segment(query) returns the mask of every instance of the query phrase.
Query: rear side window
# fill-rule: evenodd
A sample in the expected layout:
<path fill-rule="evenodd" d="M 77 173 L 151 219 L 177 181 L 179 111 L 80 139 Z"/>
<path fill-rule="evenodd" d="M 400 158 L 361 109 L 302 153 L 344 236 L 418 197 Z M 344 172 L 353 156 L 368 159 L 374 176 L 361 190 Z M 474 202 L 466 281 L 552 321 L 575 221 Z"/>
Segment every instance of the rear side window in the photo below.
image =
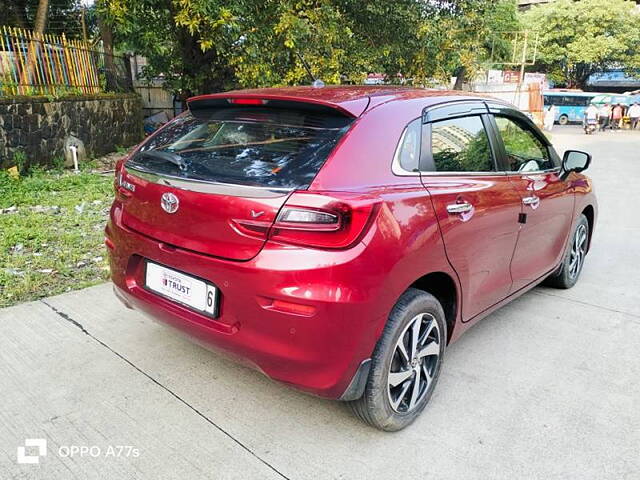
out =
<path fill-rule="evenodd" d="M 199 181 L 211 181 L 262 187 L 285 188 L 307 188 L 340 138 L 345 133 L 353 119 L 347 117 L 310 111 L 254 107 L 233 107 L 188 112 L 175 120 L 145 144 L 139 153 L 128 162 L 128 166 L 159 174 Z"/>
<path fill-rule="evenodd" d="M 412 172 L 418 169 L 419 165 L 421 146 L 421 138 L 422 126 L 421 117 L 411 122 L 404 130 L 401 137 L 395 154 L 396 158 L 395 159 L 396 163 L 400 165 L 402 169 L 408 172 Z"/>
<path fill-rule="evenodd" d="M 470 116 L 435 122 L 427 125 L 427 131 L 430 130 L 431 150 L 431 157 L 427 160 L 430 164 L 426 170 L 442 172 L 494 172 L 494 161 L 487 133 L 480 116 Z"/>

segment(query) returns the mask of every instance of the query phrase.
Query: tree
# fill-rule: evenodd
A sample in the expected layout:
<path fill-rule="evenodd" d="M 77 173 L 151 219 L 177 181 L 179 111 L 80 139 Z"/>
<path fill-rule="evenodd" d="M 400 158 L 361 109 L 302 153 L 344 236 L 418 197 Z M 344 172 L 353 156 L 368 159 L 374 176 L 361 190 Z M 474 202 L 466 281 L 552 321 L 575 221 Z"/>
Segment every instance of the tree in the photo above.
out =
<path fill-rule="evenodd" d="M 258 8 L 247 32 L 243 37 L 241 54 L 232 59 L 238 81 L 243 86 L 255 85 L 259 86 L 310 83 L 309 75 L 305 67 L 307 63 L 313 75 L 327 83 L 361 83 L 368 72 L 386 73 L 391 80 L 398 79 L 398 74 L 406 75 L 411 59 L 408 49 L 416 43 L 416 34 L 425 18 L 427 9 L 421 2 L 413 0 L 400 0 L 393 2 L 364 2 L 355 0 L 321 1 L 300 2 L 295 0 L 286 0 L 278 2 L 266 2 Z"/>
<path fill-rule="evenodd" d="M 584 87 L 588 78 L 592 73 L 614 67 L 636 68 L 640 66 L 640 15 L 636 9 L 635 2 L 627 0 L 583 0 L 576 2 L 570 0 L 560 0 L 532 8 L 523 14 L 521 20 L 525 28 L 540 33 L 539 54 L 536 68 L 547 73 L 554 82 L 571 87 Z"/>
<path fill-rule="evenodd" d="M 202 12 L 195 12 L 193 6 L 195 2 L 191 0 L 176 1 L 172 0 L 100 0 L 97 5 L 101 20 L 111 26 L 115 39 L 120 47 L 143 55 L 147 58 L 148 66 L 145 70 L 146 77 L 164 76 L 168 88 L 178 91 L 182 90 L 190 93 L 209 92 L 233 87 L 233 77 L 229 58 L 237 48 L 240 33 L 236 26 L 237 19 L 225 5 L 234 2 L 202 1 Z M 204 36 L 198 29 L 205 31 Z"/>
<path fill-rule="evenodd" d="M 47 33 L 60 34 L 64 32 L 67 38 L 81 38 L 81 25 L 79 20 L 80 8 L 78 0 L 56 0 L 47 2 L 46 16 L 40 16 L 39 24 L 40 28 L 44 27 Z M 5 25 L 36 31 L 36 19 L 39 11 L 44 12 L 44 7 L 39 0 L 0 0 L 0 25 Z"/>
<path fill-rule="evenodd" d="M 491 62 L 499 60 L 510 51 L 508 43 L 505 39 L 505 32 L 510 32 L 518 29 L 517 8 L 516 2 L 509 0 L 502 0 L 491 2 L 485 2 L 481 0 L 467 0 L 457 3 L 457 9 L 447 18 L 437 23 L 439 30 L 438 34 L 442 39 L 442 45 L 439 49 L 438 66 L 445 72 L 449 72 L 456 77 L 455 89 L 461 89 L 464 83 L 469 79 L 473 79 L 479 71 L 492 67 Z"/>
<path fill-rule="evenodd" d="M 97 18 L 97 22 L 104 53 L 106 91 L 118 91 L 117 78 L 115 74 L 116 70 L 114 62 L 113 37 L 111 26 L 99 16 Z"/>
<path fill-rule="evenodd" d="M 146 71 L 147 76 L 163 75 L 170 89 L 204 93 L 242 86 L 247 87 L 307 84 L 311 82 L 309 73 L 327 83 L 361 83 L 368 72 L 385 73 L 390 80 L 425 85 L 448 79 L 462 64 L 472 73 L 479 63 L 479 53 L 486 53 L 486 39 L 500 8 L 508 4 L 515 11 L 513 0 L 428 0 L 397 0 L 393 2 L 362 0 L 99 0 L 98 10 L 113 27 L 115 42 L 147 57 L 149 66 Z"/>

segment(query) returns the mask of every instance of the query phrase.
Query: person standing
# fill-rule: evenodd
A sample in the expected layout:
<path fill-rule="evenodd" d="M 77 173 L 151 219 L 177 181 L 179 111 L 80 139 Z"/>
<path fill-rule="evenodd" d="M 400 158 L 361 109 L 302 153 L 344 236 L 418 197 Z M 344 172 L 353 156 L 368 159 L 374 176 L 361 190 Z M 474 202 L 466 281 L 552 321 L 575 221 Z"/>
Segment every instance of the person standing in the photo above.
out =
<path fill-rule="evenodd" d="M 590 133 L 589 127 L 593 125 L 593 131 L 595 132 L 597 128 L 599 111 L 595 105 L 591 104 L 585 111 L 583 125 L 584 130 L 585 128 L 585 133 Z"/>
<path fill-rule="evenodd" d="M 609 124 L 610 117 L 611 113 L 610 105 L 605 103 L 604 105 L 600 107 L 599 112 L 599 117 L 600 131 L 605 131 L 605 130 Z"/>
<path fill-rule="evenodd" d="M 631 125 L 631 130 L 635 130 L 640 120 L 640 103 L 639 105 L 637 101 L 629 108 L 628 115 L 630 117 Z"/>
<path fill-rule="evenodd" d="M 613 107 L 611 115 L 611 121 L 612 125 L 611 128 L 615 130 L 619 130 L 623 115 L 623 107 L 618 103 Z"/>
<path fill-rule="evenodd" d="M 544 126 L 545 130 L 550 131 L 553 129 L 553 126 L 555 122 L 556 109 L 554 105 L 551 105 L 546 111 L 544 117 Z"/>

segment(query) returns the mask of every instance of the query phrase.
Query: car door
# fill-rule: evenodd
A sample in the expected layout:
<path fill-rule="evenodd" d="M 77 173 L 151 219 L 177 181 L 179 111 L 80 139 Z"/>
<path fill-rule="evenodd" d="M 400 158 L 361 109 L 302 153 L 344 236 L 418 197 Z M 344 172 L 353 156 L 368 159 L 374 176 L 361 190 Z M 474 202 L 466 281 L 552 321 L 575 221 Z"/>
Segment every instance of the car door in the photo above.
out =
<path fill-rule="evenodd" d="M 511 273 L 513 280 L 512 291 L 516 291 L 538 279 L 556 267 L 560 261 L 571 226 L 574 203 L 574 199 L 568 183 L 560 175 L 560 161 L 543 134 L 536 129 L 526 117 L 518 112 L 504 109 L 495 112 L 491 120 L 497 130 L 499 158 L 508 178 L 522 198 L 523 208 L 523 216 L 516 249 L 511 264 Z"/>
<path fill-rule="evenodd" d="M 423 184 L 429 192 L 443 238 L 448 259 L 458 275 L 462 291 L 462 318 L 467 321 L 507 296 L 511 287 L 510 264 L 518 233 L 518 218 L 521 211 L 521 199 L 507 175 L 498 171 L 495 160 L 493 132 L 489 128 L 489 120 L 484 103 L 472 109 L 456 105 L 431 111 L 423 116 L 425 121 L 422 134 L 421 177 Z"/>

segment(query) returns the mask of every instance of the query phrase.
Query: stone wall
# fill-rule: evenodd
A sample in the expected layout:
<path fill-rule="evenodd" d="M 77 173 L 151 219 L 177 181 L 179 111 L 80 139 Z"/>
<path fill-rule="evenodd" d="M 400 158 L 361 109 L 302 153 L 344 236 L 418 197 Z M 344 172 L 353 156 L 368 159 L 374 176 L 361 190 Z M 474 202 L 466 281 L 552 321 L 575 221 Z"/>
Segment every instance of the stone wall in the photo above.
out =
<path fill-rule="evenodd" d="M 64 146 L 66 140 L 70 135 L 83 141 L 88 157 L 100 156 L 115 151 L 117 146 L 127 147 L 140 141 L 143 137 L 142 122 L 142 106 L 140 97 L 136 94 L 100 94 L 102 95 L 80 96 L 58 99 L 50 99 L 46 97 L 26 97 L 0 98 L 0 167 L 5 168 L 15 165 L 16 152 L 24 152 L 17 156 L 23 158 L 27 166 L 40 165 L 47 166 L 65 157 Z"/>

